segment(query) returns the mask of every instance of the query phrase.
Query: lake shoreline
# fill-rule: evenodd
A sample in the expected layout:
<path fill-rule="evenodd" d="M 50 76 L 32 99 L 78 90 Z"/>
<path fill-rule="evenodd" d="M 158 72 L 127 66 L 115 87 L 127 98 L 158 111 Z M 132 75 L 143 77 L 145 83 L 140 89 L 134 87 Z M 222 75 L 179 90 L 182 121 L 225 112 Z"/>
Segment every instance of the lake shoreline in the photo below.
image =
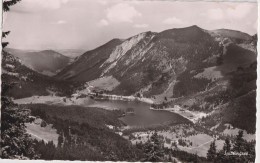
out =
<path fill-rule="evenodd" d="M 193 123 L 195 123 L 200 119 L 203 117 L 205 117 L 207 114 L 200 112 L 194 112 L 187 110 L 182 109 L 180 106 L 177 105 L 176 104 L 174 108 L 156 109 L 152 107 L 150 107 L 151 110 L 160 111 L 165 110 L 163 111 L 168 111 L 179 115 L 187 119 Z"/>
<path fill-rule="evenodd" d="M 89 93 L 88 96 L 95 98 L 94 99 L 110 100 L 129 101 L 137 101 L 149 104 L 153 104 L 155 102 L 149 98 L 140 97 L 130 96 L 125 96 L 115 95 L 103 94 L 99 94 L 97 97 L 95 93 Z"/>

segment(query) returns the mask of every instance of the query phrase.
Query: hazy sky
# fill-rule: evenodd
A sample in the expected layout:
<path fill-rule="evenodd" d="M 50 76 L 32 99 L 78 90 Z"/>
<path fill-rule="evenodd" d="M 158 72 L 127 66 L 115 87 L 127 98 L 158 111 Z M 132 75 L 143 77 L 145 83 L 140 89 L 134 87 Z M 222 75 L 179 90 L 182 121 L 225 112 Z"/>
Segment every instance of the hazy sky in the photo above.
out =
<path fill-rule="evenodd" d="M 150 31 L 159 32 L 167 29 L 185 27 L 193 25 L 197 25 L 205 29 L 214 29 L 225 28 L 239 30 L 252 35 L 256 33 L 257 29 L 257 3 L 237 3 L 215 2 L 181 2 L 148 0 L 144 1 L 108 0 L 22 0 L 21 2 L 11 7 L 11 12 L 5 13 L 4 24 L 4 30 L 10 30 L 11 32 L 7 39 L 10 42 L 9 47 L 24 49 L 75 49 L 79 48 L 89 50 L 101 45 L 114 38 L 127 38 L 141 32 Z"/>

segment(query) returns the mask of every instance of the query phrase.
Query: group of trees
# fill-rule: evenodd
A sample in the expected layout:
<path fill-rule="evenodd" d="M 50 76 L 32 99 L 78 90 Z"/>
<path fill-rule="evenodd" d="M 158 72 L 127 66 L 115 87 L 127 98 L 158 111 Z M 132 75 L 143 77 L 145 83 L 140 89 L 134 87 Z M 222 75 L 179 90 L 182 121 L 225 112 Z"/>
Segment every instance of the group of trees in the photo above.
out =
<path fill-rule="evenodd" d="M 221 115 L 222 121 L 224 123 L 228 123 L 237 128 L 239 128 L 245 130 L 249 133 L 255 133 L 256 129 L 255 125 L 256 123 L 256 80 L 257 78 L 255 62 L 250 65 L 250 66 L 242 68 L 243 67 L 240 68 L 236 71 L 232 73 L 230 80 L 230 86 L 227 91 L 226 91 L 229 96 L 228 100 L 231 101 L 223 111 L 223 115 Z"/>
<path fill-rule="evenodd" d="M 21 108 L 12 102 L 11 98 L 7 96 L 7 91 L 15 85 L 15 83 L 8 83 L 2 80 L 1 93 L 1 150 L 0 157 L 6 159 L 34 159 L 38 157 L 35 153 L 33 146 L 33 142 L 30 136 L 26 132 L 25 127 L 25 123 L 33 121 L 29 118 L 30 112 L 29 110 Z M 10 0 L 8 1 L 3 1 L 3 11 L 6 12 L 10 10 L 10 7 L 21 0 Z M 2 33 L 2 37 L 5 38 L 11 31 L 7 31 Z M 7 46 L 9 42 L 2 42 L 2 46 L 3 48 Z M 4 55 L 3 51 L 1 55 Z"/>
<path fill-rule="evenodd" d="M 147 142 L 145 143 L 144 147 L 145 157 L 146 155 L 145 160 L 146 161 L 153 162 L 158 161 L 162 161 L 164 160 L 163 156 L 164 157 L 163 147 L 163 143 L 159 138 L 158 134 L 155 132 Z"/>
<path fill-rule="evenodd" d="M 40 118 L 53 125 L 59 135 L 57 146 L 54 148 L 51 142 L 47 143 L 41 142 L 37 143 L 36 147 L 37 147 L 36 151 L 41 159 L 56 160 L 79 160 L 102 161 L 108 160 L 113 161 L 137 161 L 143 158 L 143 152 L 139 150 L 127 140 L 116 134 L 114 130 L 111 130 L 106 127 L 107 124 L 117 127 L 121 125 L 121 123 L 117 118 L 121 113 L 116 111 L 112 111 L 96 108 L 88 108 L 76 106 L 68 106 L 66 107 L 62 106 L 36 105 L 30 105 L 23 106 L 29 108 L 30 108 L 33 116 L 39 116 Z"/>
<path fill-rule="evenodd" d="M 248 142 L 244 139 L 243 138 L 243 131 L 239 131 L 239 132 L 235 139 L 233 145 L 230 140 L 231 139 L 226 139 L 222 150 L 218 151 L 217 152 L 215 140 L 210 145 L 210 147 L 207 154 L 207 159 L 209 162 L 220 163 L 228 163 L 226 162 L 233 163 L 237 163 L 254 162 L 255 158 L 255 141 L 249 142 Z"/>
<path fill-rule="evenodd" d="M 170 148 L 165 148 L 163 144 L 163 138 L 156 133 L 158 132 L 154 132 L 150 138 L 148 138 L 148 141 L 144 143 L 140 142 L 141 143 L 136 143 L 136 146 L 137 148 L 142 150 L 145 154 L 141 161 L 156 162 L 177 162 L 177 160 L 185 162 L 195 162 L 193 163 L 202 162 L 206 162 L 206 158 L 200 157 L 196 154 L 192 154 L 187 152 L 176 149 L 174 150 Z"/>
<path fill-rule="evenodd" d="M 151 107 L 155 109 L 164 109 L 168 107 L 170 107 L 170 103 L 162 102 L 164 103 L 158 104 L 151 104 Z"/>
<path fill-rule="evenodd" d="M 178 97 L 190 95 L 194 93 L 201 92 L 199 91 L 204 91 L 211 82 L 211 80 L 204 78 L 197 78 L 193 77 L 193 73 L 192 75 L 188 70 L 184 72 L 177 77 L 178 81 L 175 85 L 173 89 L 174 94 L 172 95 L 177 98 Z"/>
<path fill-rule="evenodd" d="M 33 120 L 29 118 L 30 111 L 29 110 L 20 108 L 15 104 L 9 98 L 5 96 L 4 91 L 2 91 L 1 104 L 1 153 L 2 151 L 1 156 L 3 158 L 18 159 L 16 158 L 22 159 L 26 159 L 30 158 L 31 159 L 37 158 L 37 156 L 34 151 L 33 144 L 31 137 L 26 133 L 25 127 L 25 123 L 30 122 Z M 6 83 L 2 83 L 2 89 L 4 90 L 5 87 L 7 87 Z"/>

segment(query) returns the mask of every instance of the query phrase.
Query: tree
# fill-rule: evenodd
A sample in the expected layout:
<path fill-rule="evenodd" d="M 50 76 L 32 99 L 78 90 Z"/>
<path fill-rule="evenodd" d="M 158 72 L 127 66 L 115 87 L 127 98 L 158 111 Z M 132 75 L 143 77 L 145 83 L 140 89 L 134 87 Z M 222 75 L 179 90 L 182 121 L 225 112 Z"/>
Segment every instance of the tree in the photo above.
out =
<path fill-rule="evenodd" d="M 243 139 L 243 131 L 239 131 L 238 135 L 236 137 L 234 144 L 231 145 L 231 143 L 229 139 L 227 138 L 224 145 L 223 150 L 219 151 L 215 160 L 213 161 L 220 163 L 237 163 L 254 162 L 255 158 L 255 141 L 247 142 L 247 141 Z M 237 153 L 242 155 L 237 155 L 233 153 Z M 230 147 L 233 145 L 233 148 Z M 229 152 L 231 153 L 228 153 Z"/>
<path fill-rule="evenodd" d="M 233 162 L 234 159 L 231 158 L 233 157 L 229 155 L 231 150 L 231 143 L 228 137 L 227 139 L 226 137 L 225 142 L 223 148 L 223 149 L 218 152 L 215 160 L 220 163 Z"/>
<path fill-rule="evenodd" d="M 3 5 L 3 11 L 6 12 L 10 11 L 10 6 L 14 5 L 22 0 L 7 0 L 9 1 L 4 0 Z M 7 32 L 2 32 L 2 38 L 6 38 L 6 36 L 11 32 L 9 31 L 5 31 Z M 2 48 L 6 47 L 8 44 L 8 42 L 2 42 Z"/>
<path fill-rule="evenodd" d="M 210 147 L 207 154 L 207 160 L 210 161 L 215 161 L 216 155 L 217 155 L 216 148 L 215 139 L 210 145 Z"/>
<path fill-rule="evenodd" d="M 144 161 L 153 161 L 151 162 L 163 161 L 163 155 L 164 157 L 163 150 L 163 144 L 160 140 L 158 134 L 155 132 L 147 142 L 145 143 L 144 150 L 146 156 L 146 160 Z"/>
<path fill-rule="evenodd" d="M 58 147 L 60 147 L 61 148 L 64 141 L 63 134 L 61 134 L 60 136 L 59 134 L 58 141 Z"/>
<path fill-rule="evenodd" d="M 1 158 L 18 159 L 28 159 L 28 158 L 32 159 L 37 158 L 33 146 L 33 142 L 31 138 L 26 132 L 25 127 L 25 123 L 33 122 L 33 119 L 29 118 L 30 110 L 23 108 L 19 107 L 15 104 L 14 104 L 10 98 L 6 96 L 6 92 L 17 83 L 10 83 L 2 82 L 1 103 L 2 104 L 1 109 L 1 155 L 0 153 Z M 3 1 L 3 11 L 6 12 L 10 10 L 10 7 L 21 0 L 9 0 L 7 1 Z M 2 37 L 5 38 L 11 31 L 7 31 L 2 33 Z M 8 43 L 6 42 L 2 42 L 3 49 Z M 3 56 L 7 53 L 2 52 Z"/>
<path fill-rule="evenodd" d="M 10 10 L 10 6 L 14 5 L 22 0 L 10 0 L 6 1 L 6 0 L 3 2 L 3 11 L 6 12 Z"/>
<path fill-rule="evenodd" d="M 1 125 L 1 144 L 2 152 L 1 157 L 4 158 L 14 159 L 21 158 L 36 158 L 33 146 L 33 142 L 29 135 L 27 134 L 26 133 L 25 127 L 25 123 L 30 122 L 33 120 L 29 118 L 29 110 L 21 108 L 20 108 L 9 99 L 8 97 L 2 96 L 1 100 L 2 104 Z"/>
<path fill-rule="evenodd" d="M 231 148 L 231 144 L 229 138 L 226 138 L 225 141 L 225 143 L 223 147 L 223 151 L 226 153 L 230 152 Z"/>
<path fill-rule="evenodd" d="M 243 132 L 241 129 L 236 137 L 234 145 L 233 150 L 237 152 L 245 152 L 246 151 L 245 146 L 246 144 L 244 143 L 246 143 L 244 139 L 243 138 Z"/>

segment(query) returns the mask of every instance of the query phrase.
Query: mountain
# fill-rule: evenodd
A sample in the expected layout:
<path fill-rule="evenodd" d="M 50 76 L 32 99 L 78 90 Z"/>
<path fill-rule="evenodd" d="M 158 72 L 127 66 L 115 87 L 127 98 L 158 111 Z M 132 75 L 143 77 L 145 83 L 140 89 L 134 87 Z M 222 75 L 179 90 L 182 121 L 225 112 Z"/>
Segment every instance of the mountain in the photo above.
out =
<path fill-rule="evenodd" d="M 211 31 L 204 30 L 197 26 L 186 27 L 188 28 L 173 29 L 163 31 L 159 33 L 149 32 L 142 33 L 124 40 L 115 39 L 96 49 L 87 52 L 80 56 L 70 65 L 57 74 L 56 78 L 74 81 L 82 81 L 87 82 L 99 78 L 111 76 L 120 83 L 112 92 L 116 94 L 129 95 L 134 94 L 140 91 L 149 97 L 161 94 L 170 89 L 172 90 L 176 82 L 183 76 L 192 70 L 194 76 L 208 67 L 207 71 L 212 71 L 212 69 L 223 76 L 235 70 L 239 66 L 245 66 L 257 60 L 253 47 L 249 47 L 252 37 L 244 33 L 236 31 L 223 29 Z M 249 50 L 241 46 L 248 44 Z M 205 85 L 208 82 L 204 81 Z M 199 89 L 203 89 L 205 86 Z"/>
<path fill-rule="evenodd" d="M 19 58 L 23 64 L 32 69 L 38 72 L 49 76 L 53 76 L 54 75 L 70 63 L 71 59 L 59 53 L 52 50 L 36 51 L 23 50 L 6 48 L 5 50 L 9 53 Z"/>
<path fill-rule="evenodd" d="M 208 115 L 198 122 L 201 125 L 210 128 L 218 125 L 215 130 L 224 129 L 225 123 L 231 124 L 235 127 L 244 129 L 254 134 L 255 119 L 256 75 L 256 35 L 252 36 L 242 32 L 227 29 L 211 30 L 206 30 L 196 26 L 191 26 L 184 28 L 174 28 L 157 33 L 153 32 L 144 32 L 124 40 L 116 39 L 112 40 L 104 45 L 85 53 L 79 57 L 70 65 L 65 68 L 54 77 L 64 80 L 86 82 L 98 89 L 101 89 L 110 94 L 143 96 L 152 99 L 157 107 L 173 107 L 177 104 L 183 108 Z M 238 122 L 236 117 L 245 120 L 247 123 Z M 245 108 L 248 114 L 245 114 Z"/>
<path fill-rule="evenodd" d="M 118 39 L 114 39 L 104 45 L 93 50 L 87 52 L 77 58 L 76 59 L 71 65 L 67 66 L 64 70 L 57 74 L 56 78 L 57 77 L 61 79 L 69 80 L 82 81 L 87 81 L 92 80 L 97 78 L 101 75 L 102 71 L 103 70 L 99 67 L 109 58 L 110 54 L 116 46 L 123 42 L 122 41 Z"/>
<path fill-rule="evenodd" d="M 4 92 L 4 90 L 2 90 L 4 94 L 5 94 L 16 99 L 17 98 L 32 97 L 30 96 L 39 95 L 37 96 L 45 95 L 54 94 L 62 96 L 68 96 L 72 94 L 74 88 L 76 89 L 81 84 L 77 83 L 68 81 L 64 81 L 58 80 L 48 76 L 46 76 L 35 71 L 29 68 L 22 64 L 22 62 L 19 58 L 12 55 L 4 51 L 2 57 L 2 72 L 1 76 L 2 82 L 5 82 L 13 85 L 12 87 Z"/>

